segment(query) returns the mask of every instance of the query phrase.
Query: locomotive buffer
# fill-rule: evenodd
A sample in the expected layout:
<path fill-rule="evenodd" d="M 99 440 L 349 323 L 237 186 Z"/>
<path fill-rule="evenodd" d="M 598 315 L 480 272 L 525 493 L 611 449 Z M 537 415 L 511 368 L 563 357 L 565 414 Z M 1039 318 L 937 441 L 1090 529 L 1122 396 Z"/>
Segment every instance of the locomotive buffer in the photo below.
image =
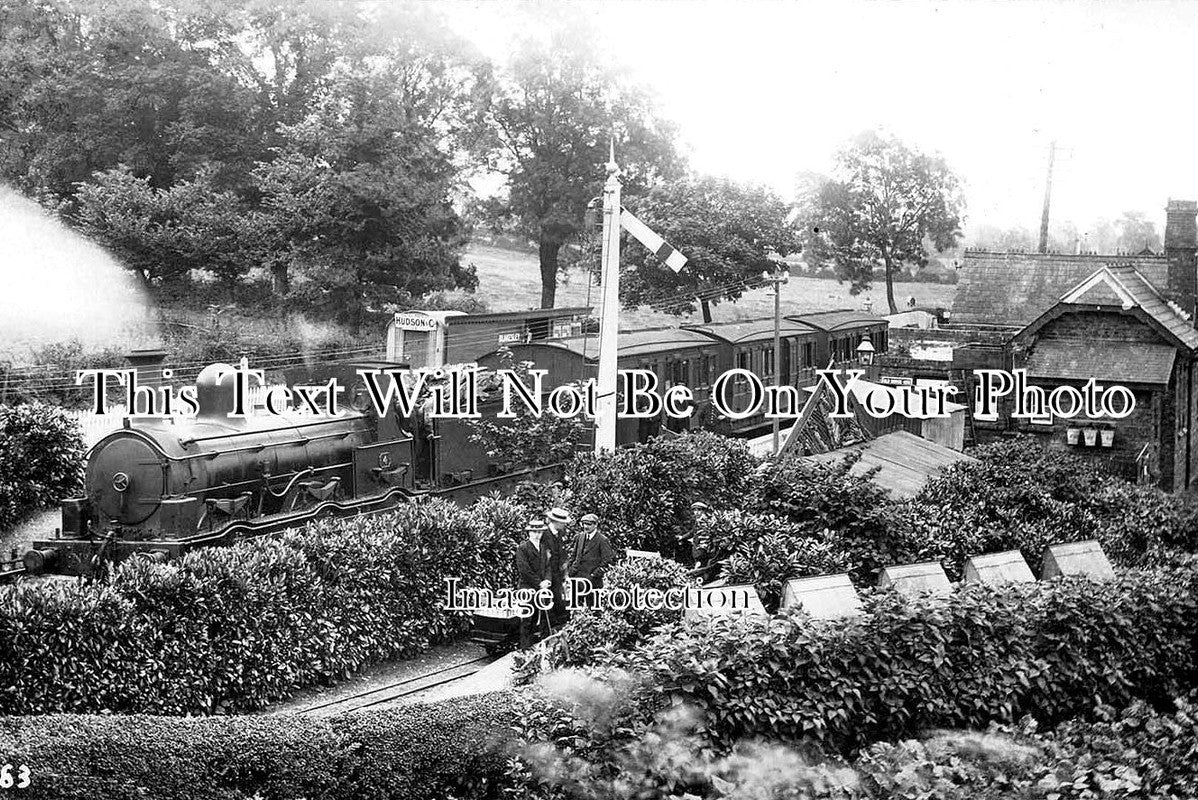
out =
<path fill-rule="evenodd" d="M 601 285 L 602 283 L 602 308 L 597 386 L 595 452 L 600 453 L 615 450 L 616 418 L 617 359 L 619 319 L 619 239 L 621 227 L 627 231 L 660 260 L 677 273 L 688 263 L 684 256 L 621 205 L 621 185 L 618 179 L 618 166 L 615 161 L 613 141 L 610 159 L 606 166 L 608 175 L 604 188 Z"/>

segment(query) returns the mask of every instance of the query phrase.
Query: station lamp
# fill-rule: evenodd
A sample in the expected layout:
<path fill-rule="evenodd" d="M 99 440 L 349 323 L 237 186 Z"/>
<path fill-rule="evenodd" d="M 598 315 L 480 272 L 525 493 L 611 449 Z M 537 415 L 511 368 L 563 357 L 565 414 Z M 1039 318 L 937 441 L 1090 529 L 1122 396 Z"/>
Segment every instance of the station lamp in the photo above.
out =
<path fill-rule="evenodd" d="M 870 338 L 871 337 L 865 336 L 856 348 L 857 357 L 862 365 L 869 366 L 873 364 L 875 349 Z"/>

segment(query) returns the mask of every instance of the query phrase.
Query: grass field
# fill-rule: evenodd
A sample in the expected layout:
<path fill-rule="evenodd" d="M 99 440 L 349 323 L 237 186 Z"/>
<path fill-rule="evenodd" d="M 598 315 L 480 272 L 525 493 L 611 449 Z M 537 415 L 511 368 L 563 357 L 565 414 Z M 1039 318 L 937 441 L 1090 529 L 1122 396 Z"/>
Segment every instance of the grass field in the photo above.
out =
<path fill-rule="evenodd" d="M 479 279 L 477 294 L 493 311 L 520 310 L 537 307 L 540 299 L 540 278 L 536 256 L 487 246 L 472 245 L 464 252 L 463 261 L 476 266 Z M 873 313 L 886 313 L 885 287 L 882 283 L 856 296 L 850 295 L 848 285 L 831 280 L 792 276 L 789 283 L 783 286 L 782 307 L 784 315 L 841 309 L 861 309 L 867 299 L 873 300 Z M 771 288 L 748 290 L 736 303 L 721 303 L 713 308 L 713 319 L 718 322 L 766 317 L 773 315 L 773 300 Z M 955 285 L 928 283 L 904 283 L 895 285 L 896 297 L 901 304 L 906 297 L 914 296 L 919 306 L 951 308 Z M 701 321 L 701 314 L 680 317 L 644 308 L 622 312 L 621 325 L 627 329 L 678 325 L 686 322 Z M 556 303 L 558 307 L 589 304 L 587 281 L 580 271 L 559 278 Z M 591 287 L 589 305 L 599 307 L 598 288 Z"/>

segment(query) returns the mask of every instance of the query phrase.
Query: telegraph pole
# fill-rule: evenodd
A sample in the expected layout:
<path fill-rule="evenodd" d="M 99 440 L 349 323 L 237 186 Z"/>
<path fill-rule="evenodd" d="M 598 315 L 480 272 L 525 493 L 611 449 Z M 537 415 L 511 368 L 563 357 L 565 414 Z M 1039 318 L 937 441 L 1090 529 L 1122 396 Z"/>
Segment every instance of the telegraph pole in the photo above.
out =
<path fill-rule="evenodd" d="M 778 265 L 772 274 L 767 272 L 763 273 L 763 279 L 772 283 L 774 292 L 774 342 L 773 346 L 774 358 L 774 387 L 781 387 L 782 363 L 780 324 L 781 319 L 780 296 L 780 286 L 788 282 L 789 276 L 788 270 Z M 780 450 L 780 421 L 776 416 L 772 422 L 772 438 L 773 452 L 776 457 Z"/>
<path fill-rule="evenodd" d="M 621 185 L 618 179 L 618 166 L 615 161 L 613 140 L 610 159 L 606 166 L 608 175 L 603 189 L 603 228 L 601 266 L 602 310 L 601 314 L 599 364 L 597 382 L 595 450 L 596 454 L 615 450 L 618 330 L 619 326 L 619 285 L 621 210 Z"/>
<path fill-rule="evenodd" d="M 1047 253 L 1048 243 L 1049 219 L 1052 185 L 1053 170 L 1057 146 L 1056 139 L 1050 143 L 1046 185 L 1042 214 L 1038 252 L 1042 254 Z"/>

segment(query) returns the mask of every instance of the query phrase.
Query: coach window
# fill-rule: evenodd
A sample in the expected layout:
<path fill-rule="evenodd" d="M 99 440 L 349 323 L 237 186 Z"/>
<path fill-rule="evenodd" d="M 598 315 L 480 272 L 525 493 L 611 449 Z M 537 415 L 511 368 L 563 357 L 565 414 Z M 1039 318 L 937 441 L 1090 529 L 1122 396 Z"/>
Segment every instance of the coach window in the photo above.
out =
<path fill-rule="evenodd" d="M 767 347 L 762 349 L 763 357 L 763 368 L 762 372 L 763 378 L 772 381 L 775 375 L 775 352 L 773 347 Z"/>
<path fill-rule="evenodd" d="M 749 352 L 745 350 L 741 350 L 736 355 L 736 364 L 738 369 L 750 370 Z"/>

